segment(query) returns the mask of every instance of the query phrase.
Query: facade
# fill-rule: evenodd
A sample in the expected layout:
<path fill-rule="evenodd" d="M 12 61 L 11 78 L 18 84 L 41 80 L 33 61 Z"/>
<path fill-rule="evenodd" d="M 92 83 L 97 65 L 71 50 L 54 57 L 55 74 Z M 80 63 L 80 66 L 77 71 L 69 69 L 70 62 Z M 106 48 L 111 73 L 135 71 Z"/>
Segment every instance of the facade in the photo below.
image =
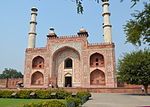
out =
<path fill-rule="evenodd" d="M 107 0 L 102 0 L 103 13 L 102 15 L 104 18 L 104 22 L 103 26 L 104 32 L 104 41 L 105 42 L 101 43 L 90 44 L 87 39 L 89 35 L 87 31 L 83 28 L 81 28 L 77 34 L 72 36 L 59 36 L 55 33 L 53 28 L 51 28 L 49 33 L 47 36 L 47 42 L 46 46 L 41 48 L 37 48 L 35 47 L 36 35 L 36 24 L 37 24 L 36 20 L 37 12 L 38 11 L 34 6 L 31 10 L 31 18 L 29 35 L 28 44 L 28 48 L 26 49 L 25 56 L 25 60 L 24 83 L 24 87 L 27 88 L 47 88 L 51 86 L 57 87 L 85 87 L 89 88 L 96 87 L 117 87 L 117 83 L 115 75 L 115 49 L 114 51 L 115 46 L 113 42 L 112 43 L 111 26 L 109 19 L 110 14 L 108 9 L 109 7 L 109 1 Z"/>

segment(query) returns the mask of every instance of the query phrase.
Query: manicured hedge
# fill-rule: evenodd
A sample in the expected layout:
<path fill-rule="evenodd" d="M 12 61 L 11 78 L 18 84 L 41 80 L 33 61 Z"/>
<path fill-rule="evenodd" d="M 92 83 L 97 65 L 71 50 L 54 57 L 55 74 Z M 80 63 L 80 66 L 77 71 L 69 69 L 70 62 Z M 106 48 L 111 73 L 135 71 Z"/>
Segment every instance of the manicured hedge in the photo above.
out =
<path fill-rule="evenodd" d="M 4 90 L 0 90 L 0 98 L 17 98 L 28 99 L 30 98 L 34 99 L 32 98 L 43 99 L 64 99 L 66 100 L 66 107 L 76 107 L 80 107 L 78 106 L 84 104 L 88 99 L 89 101 L 89 97 L 91 97 L 91 94 L 88 92 L 79 92 L 75 95 L 72 96 L 71 93 L 68 92 L 63 90 L 64 89 L 58 89 L 56 90 L 22 90 L 18 91 L 14 92 L 16 91 Z M 55 101 L 54 103 L 51 103 L 54 104 L 53 106 L 51 106 L 50 102 L 45 102 L 34 104 L 25 105 L 24 107 L 61 107 L 65 107 L 65 106 L 61 105 L 63 104 L 61 102 L 60 105 L 55 106 L 55 104 L 55 102 L 58 102 L 54 100 Z M 16 94 L 12 96 L 12 92 L 13 93 L 15 92 Z M 32 95 L 30 94 L 33 93 Z M 45 106 L 44 105 L 45 103 Z M 49 106 L 46 106 L 47 105 Z"/>
<path fill-rule="evenodd" d="M 68 92 L 63 90 L 56 90 L 57 95 L 57 99 L 64 99 L 72 95 L 71 94 L 71 93 Z"/>
<path fill-rule="evenodd" d="M 91 97 L 91 93 L 87 92 L 78 92 L 77 95 L 78 98 L 82 98 L 83 96 L 87 96 L 88 98 Z"/>
<path fill-rule="evenodd" d="M 31 90 L 21 90 L 17 92 L 17 98 L 27 99 L 30 98 L 30 93 L 33 91 Z"/>
<path fill-rule="evenodd" d="M 36 98 L 45 99 L 64 99 L 69 96 L 71 96 L 71 93 L 65 91 L 61 89 L 57 90 L 36 90 L 35 92 Z"/>
<path fill-rule="evenodd" d="M 78 92 L 76 97 L 81 99 L 82 104 L 84 104 L 88 99 L 89 101 L 89 97 L 91 97 L 91 93 L 87 92 Z"/>
<path fill-rule="evenodd" d="M 36 90 L 35 93 L 35 97 L 41 99 L 50 99 L 51 97 L 51 93 L 53 93 L 49 90 Z"/>
<path fill-rule="evenodd" d="M 67 107 L 80 107 L 78 106 L 82 104 L 80 103 L 82 103 L 80 98 L 74 97 L 68 97 L 67 99 L 66 97 Z"/>
<path fill-rule="evenodd" d="M 26 104 L 22 107 L 65 107 L 67 106 L 63 103 L 57 100 L 51 100 L 53 101 L 48 101 L 36 103 Z"/>
<path fill-rule="evenodd" d="M 0 98 L 11 98 L 13 96 L 11 96 L 13 92 L 14 91 L 6 90 L 0 90 Z"/>
<path fill-rule="evenodd" d="M 71 93 L 68 92 L 62 89 L 58 89 L 56 90 L 24 90 L 16 91 L 16 92 L 17 94 L 15 95 L 19 98 L 29 98 L 32 96 L 30 95 L 32 91 L 33 92 L 35 93 L 35 98 L 46 99 L 51 99 L 53 95 L 54 96 L 55 96 L 56 99 L 64 99 L 72 95 L 71 94 Z M 3 98 L 8 98 L 13 97 L 10 95 L 13 95 L 11 94 L 15 92 L 15 91 L 7 90 L 0 90 L 0 97 Z M 84 96 L 87 96 L 87 98 L 91 97 L 91 94 L 88 92 L 78 92 L 76 95 L 76 97 L 81 98 Z"/>

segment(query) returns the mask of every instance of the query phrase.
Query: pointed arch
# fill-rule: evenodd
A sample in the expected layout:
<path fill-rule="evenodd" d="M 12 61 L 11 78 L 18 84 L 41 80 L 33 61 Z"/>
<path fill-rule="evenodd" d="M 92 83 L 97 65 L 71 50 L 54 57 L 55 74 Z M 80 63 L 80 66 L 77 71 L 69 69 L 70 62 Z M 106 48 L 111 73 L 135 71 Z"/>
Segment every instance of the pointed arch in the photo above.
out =
<path fill-rule="evenodd" d="M 43 69 L 44 67 L 44 58 L 40 56 L 36 56 L 32 61 L 32 68 L 35 69 Z"/>
<path fill-rule="evenodd" d="M 42 73 L 38 71 L 36 71 L 36 72 L 32 74 L 31 79 L 31 85 L 43 85 L 44 83 L 44 77 Z"/>
<path fill-rule="evenodd" d="M 97 69 L 93 71 L 92 71 L 90 75 L 90 85 L 105 85 L 105 76 L 104 72 L 98 69 Z"/>
<path fill-rule="evenodd" d="M 72 50 L 75 54 L 76 52 L 80 60 L 80 55 L 79 51 L 78 51 L 74 48 L 69 46 L 65 46 L 63 47 L 62 47 L 56 50 L 53 54 L 53 58 L 55 58 L 56 57 L 58 53 L 68 50 Z"/>
<path fill-rule="evenodd" d="M 73 62 L 71 58 L 67 58 L 66 60 L 65 58 L 64 64 L 64 68 L 67 69 L 71 69 L 73 65 Z"/>
<path fill-rule="evenodd" d="M 95 53 L 91 55 L 90 58 L 90 67 L 104 67 L 104 56 L 102 54 L 98 53 Z"/>
<path fill-rule="evenodd" d="M 56 84 L 57 82 L 58 86 L 64 86 L 64 82 L 63 84 L 64 81 L 65 82 L 64 78 L 61 77 L 64 76 L 64 72 L 70 69 L 72 70 L 69 71 L 74 71 L 73 68 L 75 68 L 76 66 L 76 71 L 79 70 L 80 66 L 80 54 L 78 50 L 77 50 L 73 47 L 68 46 L 64 46 L 62 47 L 61 47 L 58 49 L 53 53 L 52 54 L 53 57 L 52 62 L 52 70 L 51 74 L 52 76 L 57 78 L 55 82 Z M 66 79 L 65 77 L 66 81 L 70 81 L 72 77 L 71 78 L 67 77 L 69 78 L 66 77 Z M 61 83 L 57 81 L 61 81 L 63 82 L 62 83 Z M 67 69 L 64 68 L 67 67 Z M 72 68 L 70 68 L 71 66 Z M 68 84 L 67 82 L 66 84 Z"/>

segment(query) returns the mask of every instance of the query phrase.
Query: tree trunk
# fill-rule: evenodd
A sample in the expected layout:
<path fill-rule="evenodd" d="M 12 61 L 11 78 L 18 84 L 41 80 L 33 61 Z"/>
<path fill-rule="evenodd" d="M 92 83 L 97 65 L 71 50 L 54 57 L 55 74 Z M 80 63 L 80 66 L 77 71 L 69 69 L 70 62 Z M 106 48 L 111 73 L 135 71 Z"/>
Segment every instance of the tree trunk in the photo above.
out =
<path fill-rule="evenodd" d="M 147 95 L 148 93 L 148 85 L 144 85 L 145 94 Z"/>
<path fill-rule="evenodd" d="M 6 88 L 8 88 L 8 78 L 6 78 Z"/>

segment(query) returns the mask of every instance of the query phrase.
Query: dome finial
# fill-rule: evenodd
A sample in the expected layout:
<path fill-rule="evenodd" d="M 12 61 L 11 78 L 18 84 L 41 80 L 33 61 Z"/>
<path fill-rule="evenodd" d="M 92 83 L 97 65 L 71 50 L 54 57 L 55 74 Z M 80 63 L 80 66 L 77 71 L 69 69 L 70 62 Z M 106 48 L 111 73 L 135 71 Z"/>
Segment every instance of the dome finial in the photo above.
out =
<path fill-rule="evenodd" d="M 81 27 L 78 33 L 79 36 L 87 36 L 88 38 L 88 33 L 85 28 Z"/>
<path fill-rule="evenodd" d="M 50 30 L 48 35 L 46 36 L 49 37 L 57 37 L 57 35 L 56 35 L 54 30 L 56 30 L 52 27 L 50 27 L 50 29 L 48 30 Z"/>
<path fill-rule="evenodd" d="M 81 33 L 86 32 L 87 32 L 85 28 L 83 27 L 81 27 L 79 31 L 79 32 L 83 32 Z"/>

